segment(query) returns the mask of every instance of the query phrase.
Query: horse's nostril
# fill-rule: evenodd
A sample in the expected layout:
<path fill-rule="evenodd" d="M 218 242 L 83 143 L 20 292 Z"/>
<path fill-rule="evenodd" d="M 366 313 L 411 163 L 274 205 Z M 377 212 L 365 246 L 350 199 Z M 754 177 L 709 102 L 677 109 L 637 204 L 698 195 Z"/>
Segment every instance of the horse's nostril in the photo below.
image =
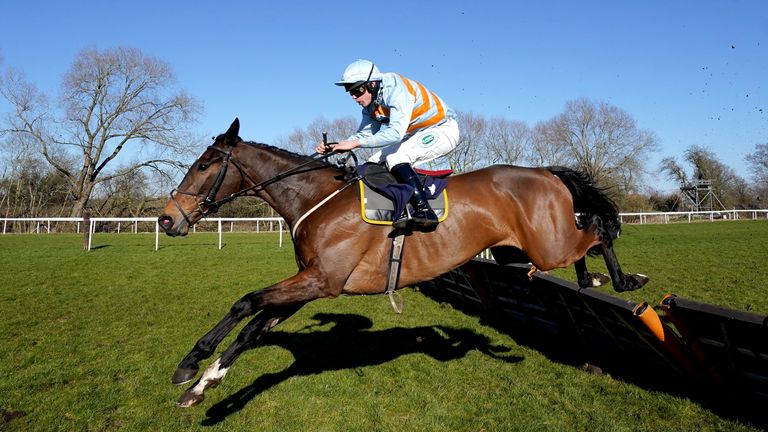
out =
<path fill-rule="evenodd" d="M 158 218 L 158 222 L 161 227 L 166 228 L 172 226 L 173 220 L 170 216 L 165 215 Z"/>

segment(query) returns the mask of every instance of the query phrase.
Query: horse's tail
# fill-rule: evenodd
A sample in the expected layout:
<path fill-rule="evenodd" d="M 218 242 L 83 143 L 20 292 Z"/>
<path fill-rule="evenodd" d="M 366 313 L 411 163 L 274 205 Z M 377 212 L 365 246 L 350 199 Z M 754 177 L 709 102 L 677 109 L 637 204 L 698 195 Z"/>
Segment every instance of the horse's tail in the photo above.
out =
<path fill-rule="evenodd" d="M 603 225 L 614 239 L 617 238 L 620 231 L 620 222 L 618 208 L 614 201 L 605 194 L 605 191 L 594 186 L 588 176 L 578 171 L 568 168 L 555 166 L 546 168 L 559 178 L 569 190 L 573 197 L 574 212 L 578 215 L 579 226 L 586 226 L 594 215 L 598 215 L 602 219 Z"/>

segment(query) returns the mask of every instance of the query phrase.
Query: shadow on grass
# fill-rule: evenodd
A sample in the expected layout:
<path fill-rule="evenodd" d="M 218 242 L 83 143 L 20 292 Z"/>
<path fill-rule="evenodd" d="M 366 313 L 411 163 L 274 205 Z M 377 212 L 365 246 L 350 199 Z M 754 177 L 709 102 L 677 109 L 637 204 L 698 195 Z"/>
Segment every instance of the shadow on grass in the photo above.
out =
<path fill-rule="evenodd" d="M 288 350 L 294 355 L 295 362 L 280 372 L 262 375 L 251 384 L 210 408 L 205 414 L 209 417 L 201 423 L 206 426 L 218 424 L 228 416 L 240 410 L 257 395 L 292 377 L 317 374 L 327 371 L 350 369 L 383 364 L 404 355 L 421 353 L 443 362 L 461 358 L 471 351 L 476 350 L 497 359 L 512 363 L 523 361 L 521 356 L 501 356 L 497 354 L 510 351 L 508 347 L 492 345 L 487 337 L 468 329 L 439 326 L 408 328 L 394 328 L 376 331 L 368 331 L 372 326 L 371 320 L 360 315 L 319 313 L 312 317 L 319 323 L 308 326 L 296 333 L 274 332 L 266 334 L 258 346 L 278 346 Z M 331 323 L 335 324 L 330 330 L 302 332 Z"/>

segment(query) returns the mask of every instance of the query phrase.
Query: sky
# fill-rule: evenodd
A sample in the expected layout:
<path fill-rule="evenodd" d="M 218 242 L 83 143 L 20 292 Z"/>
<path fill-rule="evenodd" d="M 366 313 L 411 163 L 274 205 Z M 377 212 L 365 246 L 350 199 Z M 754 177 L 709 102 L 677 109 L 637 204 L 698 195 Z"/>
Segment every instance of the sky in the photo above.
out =
<path fill-rule="evenodd" d="M 48 95 L 56 96 L 62 78 L 81 50 L 131 46 L 172 65 L 178 85 L 203 103 L 205 109 L 198 127 L 200 134 L 213 136 L 224 131 L 239 116 L 243 139 L 271 143 L 322 116 L 327 120 L 359 115 L 359 108 L 340 88 L 333 85 L 349 62 L 362 57 L 374 61 L 382 71 L 398 72 L 429 87 L 456 110 L 524 122 L 532 127 L 563 112 L 566 101 L 583 97 L 620 107 L 636 120 L 638 128 L 652 131 L 658 137 L 660 151 L 649 156 L 649 165 L 653 173 L 662 157 L 675 156 L 681 161 L 683 152 L 692 145 L 704 146 L 744 178 L 750 177 L 743 157 L 768 140 L 768 0 L 677 1 L 464 1 L 313 2 L 305 1 L 79 1 L 3 0 L 0 4 L 0 68 L 13 67 Z M 651 185 L 662 191 L 672 191 L 677 186 L 656 176 Z M 0 115 L 10 108 L 0 101 Z"/>

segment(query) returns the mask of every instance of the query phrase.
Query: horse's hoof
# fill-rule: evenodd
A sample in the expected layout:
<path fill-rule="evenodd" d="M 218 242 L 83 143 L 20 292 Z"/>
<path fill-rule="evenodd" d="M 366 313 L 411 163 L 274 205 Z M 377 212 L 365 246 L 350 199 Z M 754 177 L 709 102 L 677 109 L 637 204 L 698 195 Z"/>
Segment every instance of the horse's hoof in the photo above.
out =
<path fill-rule="evenodd" d="M 593 288 L 602 286 L 607 283 L 611 280 L 607 275 L 600 273 L 588 273 L 586 279 L 579 281 L 580 288 Z"/>
<path fill-rule="evenodd" d="M 618 292 L 622 292 L 633 291 L 641 288 L 650 280 L 647 276 L 640 274 L 632 274 L 626 276 L 620 288 L 615 286 L 615 290 Z"/>
<path fill-rule="evenodd" d="M 634 289 L 638 289 L 644 286 L 650 279 L 646 275 L 640 274 L 634 274 L 629 276 L 639 285 Z"/>
<path fill-rule="evenodd" d="M 600 286 L 606 284 L 611 281 L 610 277 L 602 273 L 593 273 L 592 275 L 593 279 L 593 283 L 595 287 Z"/>
<path fill-rule="evenodd" d="M 203 394 L 195 394 L 188 390 L 184 393 L 182 395 L 176 403 L 177 407 L 184 408 L 195 406 L 201 403 L 205 398 Z"/>
<path fill-rule="evenodd" d="M 197 373 L 198 373 L 199 369 L 183 368 L 179 366 L 174 373 L 172 379 L 172 383 L 175 385 L 181 385 L 189 382 L 193 380 Z"/>

